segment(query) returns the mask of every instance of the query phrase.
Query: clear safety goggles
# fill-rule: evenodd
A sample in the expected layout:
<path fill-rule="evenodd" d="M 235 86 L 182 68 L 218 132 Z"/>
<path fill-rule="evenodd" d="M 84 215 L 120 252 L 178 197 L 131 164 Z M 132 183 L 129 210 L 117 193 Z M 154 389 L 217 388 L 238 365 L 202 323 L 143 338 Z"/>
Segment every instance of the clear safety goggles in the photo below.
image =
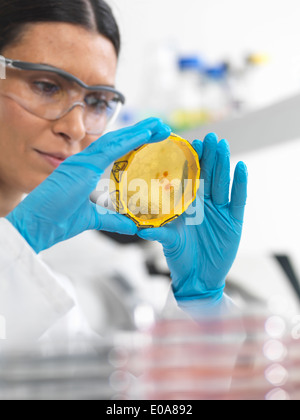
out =
<path fill-rule="evenodd" d="M 73 75 L 61 69 L 47 65 L 42 64 L 38 64 L 9 59 L 2 57 L 3 62 L 6 68 L 5 81 L 2 85 L 1 94 L 11 98 L 29 112 L 44 119 L 52 121 L 59 120 L 70 112 L 76 107 L 80 106 L 83 110 L 83 120 L 87 134 L 94 135 L 101 135 L 104 131 L 109 123 L 115 120 L 122 106 L 125 102 L 125 98 L 120 92 L 109 86 L 95 85 L 97 86 L 89 86 Z"/>

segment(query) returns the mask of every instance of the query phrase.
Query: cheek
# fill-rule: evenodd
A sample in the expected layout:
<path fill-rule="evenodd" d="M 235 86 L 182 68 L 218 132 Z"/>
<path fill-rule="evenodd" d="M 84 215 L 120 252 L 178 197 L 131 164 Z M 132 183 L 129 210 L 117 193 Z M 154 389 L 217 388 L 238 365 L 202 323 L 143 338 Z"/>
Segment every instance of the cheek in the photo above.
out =
<path fill-rule="evenodd" d="M 88 147 L 93 143 L 98 140 L 101 136 L 102 135 L 94 136 L 89 135 L 85 137 L 85 138 L 81 143 L 81 151 L 82 151 Z"/>
<path fill-rule="evenodd" d="M 4 98 L 0 103 L 0 130 L 4 138 L 1 137 L 0 141 L 10 145 L 10 146 L 20 150 L 26 150 L 26 143 L 30 141 L 25 139 L 32 139 L 36 137 L 39 130 L 45 125 L 44 121 L 37 118 L 27 112 L 16 103 L 8 98 Z"/>
<path fill-rule="evenodd" d="M 34 166 L 31 161 L 31 146 L 35 138 L 39 138 L 45 127 L 45 122 L 32 116 L 12 101 L 5 98 L 0 101 L 0 148 L 1 152 L 0 157 L 0 177 L 2 182 L 8 185 L 12 188 L 16 188 L 24 192 L 29 192 L 45 179 L 45 174 L 37 174 Z"/>
<path fill-rule="evenodd" d="M 4 160 L 8 163 L 12 164 L 12 161 L 16 155 L 23 149 L 24 145 L 23 143 L 24 133 L 26 129 L 26 123 L 23 116 L 24 112 L 20 112 L 17 107 L 12 101 L 4 99 L 0 104 L 0 129 L 1 137 L 0 135 L 1 157 L 1 169 L 3 166 Z"/>

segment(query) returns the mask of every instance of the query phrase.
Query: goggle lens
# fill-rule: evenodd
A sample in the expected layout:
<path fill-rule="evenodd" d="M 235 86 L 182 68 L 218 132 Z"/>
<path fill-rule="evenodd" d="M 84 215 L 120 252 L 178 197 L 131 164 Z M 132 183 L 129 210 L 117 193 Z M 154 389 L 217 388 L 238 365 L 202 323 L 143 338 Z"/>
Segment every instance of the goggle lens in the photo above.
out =
<path fill-rule="evenodd" d="M 63 117 L 75 107 L 80 105 L 83 109 L 83 117 L 87 134 L 102 134 L 108 124 L 115 120 L 124 102 L 124 97 L 118 92 L 112 88 L 104 86 L 97 86 L 85 88 L 77 83 L 74 76 L 64 77 L 54 71 L 38 70 L 29 70 L 10 68 L 7 72 L 7 79 L 3 86 L 2 92 L 14 100 L 29 112 L 39 117 L 49 120 L 57 120 Z"/>

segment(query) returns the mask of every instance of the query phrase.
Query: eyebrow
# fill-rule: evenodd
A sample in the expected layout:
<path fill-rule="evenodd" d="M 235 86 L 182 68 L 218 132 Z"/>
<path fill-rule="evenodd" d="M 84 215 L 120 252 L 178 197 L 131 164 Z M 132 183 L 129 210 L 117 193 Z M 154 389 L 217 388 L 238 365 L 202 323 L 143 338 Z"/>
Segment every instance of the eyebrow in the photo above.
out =
<path fill-rule="evenodd" d="M 40 66 L 42 66 L 44 65 L 53 69 L 55 69 L 68 75 L 72 76 L 72 78 L 76 79 L 84 84 L 84 85 L 92 87 L 94 86 L 95 87 L 102 86 L 100 87 L 106 86 L 114 89 L 115 87 L 115 85 L 108 85 L 110 84 L 105 85 L 101 84 L 91 85 L 87 85 L 78 78 L 71 73 L 58 67 L 51 65 L 53 64 L 47 63 L 36 63 Z"/>
<path fill-rule="evenodd" d="M 105 85 L 101 84 L 91 85 L 87 85 L 80 79 L 71 73 L 58 67 L 54 66 L 52 64 L 45 62 L 43 63 L 33 63 L 31 64 L 36 64 L 42 67 L 42 66 L 46 66 L 52 69 L 57 71 L 62 74 L 61 75 L 65 74 L 67 79 L 68 78 L 70 78 L 67 76 L 72 76 L 72 80 L 73 79 L 79 82 L 79 81 L 84 85 L 90 87 L 102 87 L 106 86 L 114 89 L 115 87 L 115 85 Z"/>

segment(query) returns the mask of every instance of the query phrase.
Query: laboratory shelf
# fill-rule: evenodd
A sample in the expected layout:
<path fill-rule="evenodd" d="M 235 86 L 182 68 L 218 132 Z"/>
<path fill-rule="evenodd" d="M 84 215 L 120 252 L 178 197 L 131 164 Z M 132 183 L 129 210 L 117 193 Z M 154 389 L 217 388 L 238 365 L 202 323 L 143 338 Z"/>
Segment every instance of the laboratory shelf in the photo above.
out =
<path fill-rule="evenodd" d="M 221 138 L 226 138 L 230 143 L 232 154 L 239 154 L 275 145 L 286 141 L 300 138 L 300 121 L 299 117 L 300 111 L 300 93 L 272 105 L 232 118 L 204 125 L 194 129 L 186 130 L 181 135 L 189 140 L 198 139 L 203 139 L 206 134 L 210 132 L 214 132 Z"/>

